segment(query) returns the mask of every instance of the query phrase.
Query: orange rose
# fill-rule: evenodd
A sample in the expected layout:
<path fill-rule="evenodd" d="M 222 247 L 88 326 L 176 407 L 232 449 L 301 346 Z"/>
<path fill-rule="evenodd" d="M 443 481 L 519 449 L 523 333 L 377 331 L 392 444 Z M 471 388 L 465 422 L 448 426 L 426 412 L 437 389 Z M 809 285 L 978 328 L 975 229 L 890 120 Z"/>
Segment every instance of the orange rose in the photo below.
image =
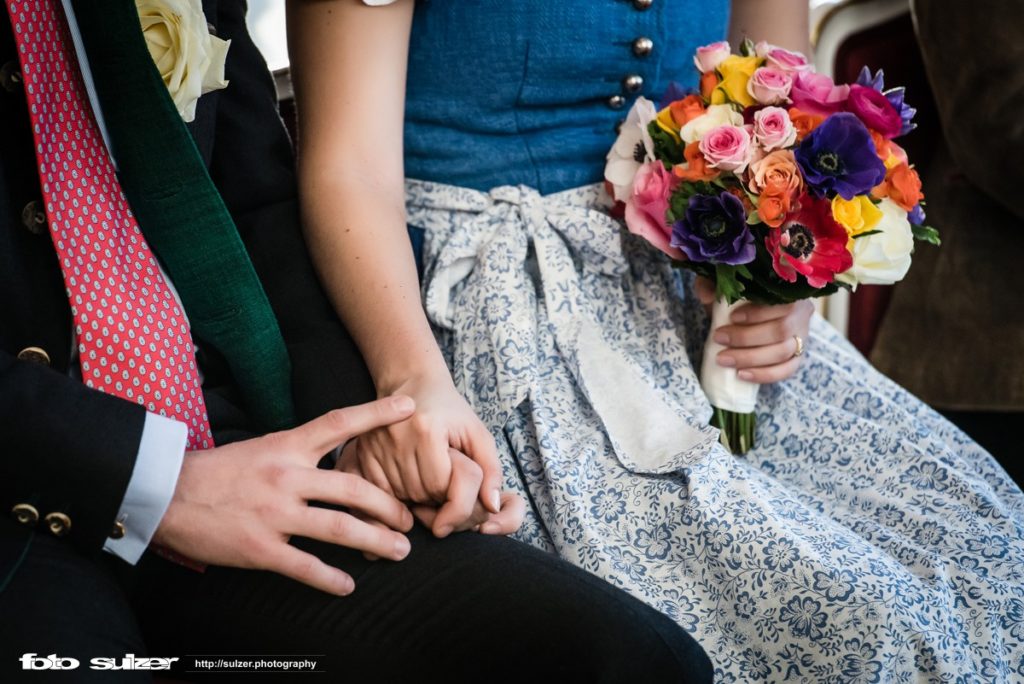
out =
<path fill-rule="evenodd" d="M 825 117 L 818 115 L 804 112 L 792 106 L 788 111 L 791 120 L 797 132 L 797 142 L 801 141 L 824 121 Z"/>
<path fill-rule="evenodd" d="M 706 160 L 699 149 L 699 141 L 694 141 L 686 146 L 684 150 L 684 156 L 687 165 L 678 164 L 673 167 L 673 173 L 682 180 L 692 182 L 716 179 L 720 174 L 719 170 L 709 167 Z"/>
<path fill-rule="evenodd" d="M 706 100 L 710 100 L 712 93 L 719 84 L 719 79 L 714 70 L 712 70 L 702 74 L 700 81 L 700 88 L 701 96 Z"/>
<path fill-rule="evenodd" d="M 748 186 L 753 193 L 764 195 L 784 196 L 789 198 L 800 193 L 805 186 L 792 150 L 774 150 L 761 159 L 754 162 L 750 165 L 750 174 Z"/>
<path fill-rule="evenodd" d="M 758 207 L 758 215 L 765 224 L 773 228 L 777 228 L 781 226 L 785 219 L 791 208 L 791 201 L 789 195 L 761 195 Z"/>
<path fill-rule="evenodd" d="M 888 159 L 891 153 L 889 145 L 890 141 L 876 131 L 869 129 L 870 134 L 878 156 L 880 160 L 884 162 Z"/>
<path fill-rule="evenodd" d="M 689 95 L 682 99 L 671 103 L 670 107 L 671 115 L 676 124 L 680 128 L 690 121 L 705 113 L 706 108 L 700 96 L 696 95 Z"/>
<path fill-rule="evenodd" d="M 872 196 L 878 199 L 887 197 L 909 213 L 923 198 L 921 181 L 916 171 L 905 163 L 901 163 L 889 170 L 884 181 L 872 190 Z"/>

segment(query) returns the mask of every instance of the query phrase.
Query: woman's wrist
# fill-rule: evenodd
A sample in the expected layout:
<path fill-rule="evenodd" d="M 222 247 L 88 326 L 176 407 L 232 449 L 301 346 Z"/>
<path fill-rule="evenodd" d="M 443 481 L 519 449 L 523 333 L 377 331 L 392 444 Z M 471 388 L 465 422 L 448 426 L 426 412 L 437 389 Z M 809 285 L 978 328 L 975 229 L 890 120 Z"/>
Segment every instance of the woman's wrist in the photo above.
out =
<path fill-rule="evenodd" d="M 393 366 L 374 376 L 378 397 L 384 397 L 400 392 L 407 393 L 416 387 L 446 385 L 454 386 L 450 372 L 439 352 L 436 359 L 430 359 L 414 364 L 405 363 Z"/>

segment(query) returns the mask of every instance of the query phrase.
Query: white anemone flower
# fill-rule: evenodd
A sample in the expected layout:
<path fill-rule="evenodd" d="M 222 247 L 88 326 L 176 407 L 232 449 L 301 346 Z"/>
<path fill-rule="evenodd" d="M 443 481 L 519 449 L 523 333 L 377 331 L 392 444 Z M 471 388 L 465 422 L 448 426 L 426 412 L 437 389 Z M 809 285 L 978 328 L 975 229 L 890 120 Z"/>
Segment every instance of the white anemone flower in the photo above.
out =
<path fill-rule="evenodd" d="M 632 194 L 633 182 L 637 172 L 644 163 L 654 161 L 654 144 L 648 129 L 649 124 L 657 118 L 657 111 L 653 102 L 640 96 L 630 110 L 614 145 L 608 153 L 604 177 L 614 186 L 613 195 L 615 200 L 625 202 Z"/>

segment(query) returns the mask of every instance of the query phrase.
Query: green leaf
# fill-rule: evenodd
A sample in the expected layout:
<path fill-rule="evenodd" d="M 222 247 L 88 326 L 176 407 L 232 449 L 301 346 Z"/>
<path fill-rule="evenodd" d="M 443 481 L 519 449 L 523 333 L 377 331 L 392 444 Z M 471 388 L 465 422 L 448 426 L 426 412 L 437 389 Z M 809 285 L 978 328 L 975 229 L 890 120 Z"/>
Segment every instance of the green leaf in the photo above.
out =
<path fill-rule="evenodd" d="M 669 206 L 666 212 L 666 219 L 669 224 L 673 224 L 678 221 L 683 219 L 691 196 L 684 184 L 682 184 L 674 190 L 669 200 Z"/>
<path fill-rule="evenodd" d="M 937 246 L 941 245 L 941 240 L 937 230 L 929 226 L 911 224 L 913 235 L 915 239 Z"/>
<path fill-rule="evenodd" d="M 884 232 L 880 230 L 869 230 L 871 231 L 866 231 L 854 236 L 853 235 L 853 239 L 859 239 L 868 236 Z"/>
<path fill-rule="evenodd" d="M 672 135 L 665 131 L 658 125 L 656 121 L 652 121 L 648 126 L 648 130 L 654 144 L 654 152 L 656 159 L 672 165 L 684 162 L 683 147 Z"/>
<path fill-rule="evenodd" d="M 725 264 L 715 264 L 716 279 L 716 292 L 719 297 L 724 298 L 730 304 L 738 300 L 743 298 L 744 286 L 737 278 L 739 269 L 743 267 L 737 267 Z"/>
<path fill-rule="evenodd" d="M 744 39 L 740 46 L 740 54 L 744 57 L 748 57 L 756 54 L 756 48 L 754 43 L 749 37 Z"/>
<path fill-rule="evenodd" d="M 746 222 L 749 225 L 757 225 L 762 223 L 762 219 L 760 217 L 757 208 L 748 215 Z"/>

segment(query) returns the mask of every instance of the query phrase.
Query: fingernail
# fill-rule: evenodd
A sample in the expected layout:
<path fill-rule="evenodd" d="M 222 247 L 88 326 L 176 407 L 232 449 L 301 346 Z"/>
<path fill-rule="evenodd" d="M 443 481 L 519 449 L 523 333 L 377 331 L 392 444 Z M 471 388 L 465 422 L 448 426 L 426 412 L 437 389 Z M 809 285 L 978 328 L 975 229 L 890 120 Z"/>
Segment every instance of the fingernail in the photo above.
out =
<path fill-rule="evenodd" d="M 494 513 L 500 511 L 501 505 L 501 499 L 499 490 L 496 489 L 491 492 L 490 500 L 492 507 Z"/>
<path fill-rule="evenodd" d="M 731 314 L 731 321 L 737 323 L 742 323 L 747 322 L 748 316 L 745 312 L 739 311 Z"/>
<path fill-rule="evenodd" d="M 399 412 L 411 412 L 415 406 L 413 400 L 407 396 L 397 396 L 392 398 L 392 405 L 395 410 Z"/>
<path fill-rule="evenodd" d="M 751 371 L 743 370 L 737 373 L 739 379 L 745 380 L 749 381 L 753 379 L 753 374 Z"/>
<path fill-rule="evenodd" d="M 496 534 L 500 532 L 500 527 L 498 523 L 492 522 L 486 522 L 480 526 L 480 533 L 485 534 Z"/>
<path fill-rule="evenodd" d="M 735 358 L 727 355 L 722 356 L 718 356 L 717 361 L 718 365 L 725 367 L 733 367 L 737 364 Z"/>
<path fill-rule="evenodd" d="M 723 345 L 728 345 L 730 341 L 730 337 L 728 333 L 721 331 L 714 333 L 713 340 L 717 343 Z"/>
<path fill-rule="evenodd" d="M 339 589 L 339 595 L 344 596 L 351 594 L 354 590 L 354 583 L 351 579 L 347 578 L 342 583 Z"/>
<path fill-rule="evenodd" d="M 409 552 L 411 548 L 410 543 L 407 538 L 402 537 L 396 541 L 394 546 L 396 559 L 403 559 Z"/>
<path fill-rule="evenodd" d="M 437 530 L 436 535 L 438 537 L 445 537 L 452 533 L 453 527 L 449 525 L 444 525 Z"/>

